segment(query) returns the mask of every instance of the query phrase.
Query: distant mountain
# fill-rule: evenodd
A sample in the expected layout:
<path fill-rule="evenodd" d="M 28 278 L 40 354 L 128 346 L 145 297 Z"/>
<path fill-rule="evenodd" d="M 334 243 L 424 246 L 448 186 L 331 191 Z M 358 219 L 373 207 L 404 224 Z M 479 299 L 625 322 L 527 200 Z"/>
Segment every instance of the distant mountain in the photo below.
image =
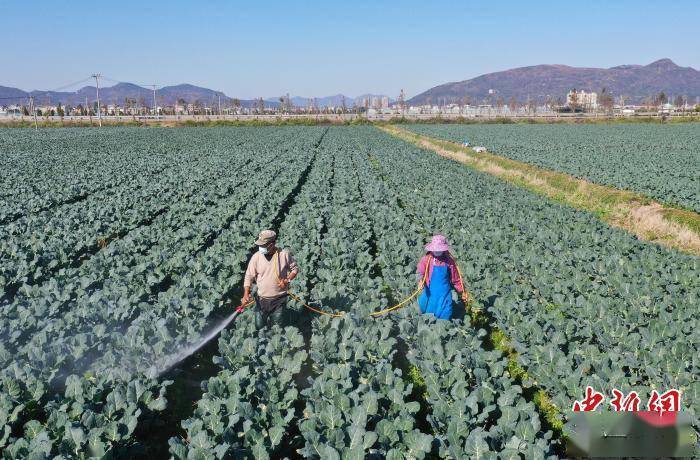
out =
<path fill-rule="evenodd" d="M 34 96 L 35 100 L 38 105 L 52 104 L 54 105 L 58 103 L 75 105 L 80 104 L 85 104 L 86 100 L 91 104 L 96 98 L 96 90 L 95 86 L 86 86 L 74 92 L 60 92 L 35 90 L 28 92 L 13 88 L 0 87 L 0 97 L 4 96 L 8 90 L 13 90 L 13 96 L 24 97 Z M 150 105 L 153 97 L 152 89 L 141 87 L 137 85 L 129 83 L 119 83 L 113 86 L 100 87 L 100 99 L 102 103 L 107 104 L 118 103 L 123 105 L 125 98 L 136 99 L 137 101 L 142 98 Z M 158 90 L 158 104 L 170 103 L 171 93 L 163 92 L 169 88 L 167 87 Z M 191 92 L 187 95 L 191 95 L 197 92 Z"/>
<path fill-rule="evenodd" d="M 164 87 L 157 90 L 157 95 L 163 100 L 165 104 L 175 104 L 180 99 L 184 99 L 187 103 L 191 103 L 198 101 L 208 106 L 213 106 L 217 105 L 220 96 L 222 105 L 228 105 L 232 99 L 227 96 L 222 92 L 189 84 L 181 84 L 177 85 Z"/>
<path fill-rule="evenodd" d="M 687 96 L 692 104 L 700 94 L 700 71 L 689 67 L 680 67 L 669 59 L 662 59 L 645 66 L 637 65 L 623 65 L 607 69 L 599 68 L 580 68 L 563 65 L 539 65 L 519 68 L 487 74 L 468 80 L 443 84 L 432 88 L 410 99 L 409 104 L 418 104 L 462 101 L 466 95 L 472 104 L 481 103 L 489 97 L 489 91 L 493 90 L 492 103 L 497 96 L 502 96 L 506 102 L 512 95 L 521 103 L 529 97 L 539 101 L 544 101 L 549 97 L 565 99 L 567 93 L 573 88 L 581 90 L 598 92 L 604 87 L 615 96 L 626 95 L 630 101 L 639 102 L 662 91 L 669 97 L 680 95 Z"/>
<path fill-rule="evenodd" d="M 34 91 L 29 92 L 16 88 L 0 86 L 0 105 L 7 105 L 20 102 L 25 103 L 30 96 L 34 96 L 36 105 L 55 105 L 59 103 L 65 105 L 92 104 L 96 99 L 96 86 L 86 86 L 74 92 Z M 173 85 L 156 89 L 157 105 L 171 105 L 182 99 L 187 103 L 198 101 L 207 106 L 216 107 L 221 97 L 222 106 L 230 106 L 234 99 L 221 92 L 188 84 Z M 152 106 L 153 96 L 153 90 L 130 83 L 118 83 L 113 86 L 100 87 L 100 101 L 104 104 L 115 104 L 124 105 L 125 98 L 134 99 L 138 102 L 142 100 L 146 106 Z M 257 100 L 240 100 L 241 106 L 246 107 L 257 106 Z M 266 107 L 277 107 L 279 103 L 272 102 L 266 103 Z"/>
<path fill-rule="evenodd" d="M 8 105 L 17 103 L 18 101 L 10 99 L 18 98 L 22 98 L 27 96 L 26 92 L 17 88 L 2 86 L 0 86 L 0 104 L 4 104 Z"/>
<path fill-rule="evenodd" d="M 0 105 L 7 105 L 17 103 L 20 99 L 24 99 L 23 104 L 29 96 L 34 96 L 37 105 L 55 105 L 59 102 L 64 105 L 92 104 L 96 99 L 96 86 L 86 86 L 74 92 L 33 91 L 29 92 L 16 88 L 0 86 Z M 172 105 L 181 99 L 188 103 L 198 102 L 211 107 L 217 107 L 220 97 L 222 106 L 230 106 L 234 99 L 221 92 L 189 84 L 180 84 L 172 86 L 157 88 L 156 95 L 158 105 Z M 130 83 L 118 83 L 113 86 L 100 87 L 100 101 L 104 104 L 115 104 L 124 105 L 125 98 L 134 99 L 138 102 L 143 99 L 146 106 L 151 106 L 153 99 L 153 90 Z M 331 106 L 341 107 L 344 97 L 347 108 L 352 107 L 354 101 L 361 98 L 355 98 L 338 94 L 333 96 L 317 97 L 315 102 L 319 108 Z M 303 108 L 310 107 L 313 97 L 291 97 L 294 106 Z M 280 106 L 279 97 L 264 98 L 265 108 L 276 108 Z M 241 107 L 258 107 L 258 99 L 240 99 Z"/>

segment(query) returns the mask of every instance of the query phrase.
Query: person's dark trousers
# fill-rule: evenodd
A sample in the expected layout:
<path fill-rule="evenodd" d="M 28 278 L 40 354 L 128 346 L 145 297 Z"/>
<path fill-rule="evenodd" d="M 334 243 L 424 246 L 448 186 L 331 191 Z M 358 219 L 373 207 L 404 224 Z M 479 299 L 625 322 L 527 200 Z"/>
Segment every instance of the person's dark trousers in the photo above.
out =
<path fill-rule="evenodd" d="M 277 325 L 283 329 L 287 324 L 287 295 L 274 298 L 264 298 L 256 295 L 255 324 L 257 329 L 259 330 L 267 326 Z"/>

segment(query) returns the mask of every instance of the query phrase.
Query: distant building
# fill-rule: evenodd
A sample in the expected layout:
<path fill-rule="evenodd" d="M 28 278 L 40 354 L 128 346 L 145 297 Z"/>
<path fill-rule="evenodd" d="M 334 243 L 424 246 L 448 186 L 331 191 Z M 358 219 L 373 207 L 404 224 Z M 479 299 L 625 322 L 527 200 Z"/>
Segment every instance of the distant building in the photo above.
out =
<path fill-rule="evenodd" d="M 54 114 L 58 111 L 56 106 L 38 106 L 37 109 L 43 116 Z"/>
<path fill-rule="evenodd" d="M 389 108 L 389 100 L 388 96 L 383 96 L 381 99 L 381 107 L 384 108 Z"/>
<path fill-rule="evenodd" d="M 6 107 L 5 108 L 5 115 L 22 115 L 23 111 L 21 106 L 18 104 L 13 104 Z"/>
<path fill-rule="evenodd" d="M 371 107 L 375 109 L 377 109 L 381 108 L 381 100 L 380 98 L 376 96 L 372 96 L 371 99 Z"/>
<path fill-rule="evenodd" d="M 594 92 L 577 91 L 576 89 L 572 89 L 567 95 L 567 106 L 571 108 L 571 107 L 575 106 L 584 110 L 594 110 L 598 108 L 597 99 L 597 94 Z"/>

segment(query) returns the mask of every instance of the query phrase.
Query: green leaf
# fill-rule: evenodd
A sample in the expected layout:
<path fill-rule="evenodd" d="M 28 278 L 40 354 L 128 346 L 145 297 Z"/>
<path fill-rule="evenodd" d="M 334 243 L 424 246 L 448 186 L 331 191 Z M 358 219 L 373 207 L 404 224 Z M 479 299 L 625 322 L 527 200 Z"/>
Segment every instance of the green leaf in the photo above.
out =
<path fill-rule="evenodd" d="M 259 443 L 255 444 L 252 449 L 251 451 L 253 455 L 256 460 L 269 460 L 269 455 L 263 443 L 259 442 Z"/>
<path fill-rule="evenodd" d="M 285 430 L 282 426 L 275 426 L 270 428 L 268 433 L 270 438 L 271 447 L 276 447 L 282 439 L 283 435 L 284 437 Z"/>

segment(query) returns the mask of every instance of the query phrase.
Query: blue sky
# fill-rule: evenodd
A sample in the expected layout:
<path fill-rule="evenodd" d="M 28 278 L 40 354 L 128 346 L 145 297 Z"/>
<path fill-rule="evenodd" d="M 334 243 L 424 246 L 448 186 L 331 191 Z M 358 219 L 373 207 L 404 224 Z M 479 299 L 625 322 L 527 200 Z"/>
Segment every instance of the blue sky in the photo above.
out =
<path fill-rule="evenodd" d="M 0 28 L 3 37 L 0 55 L 0 84 L 25 89 L 54 89 L 98 72 L 114 79 L 161 86 L 189 82 L 243 98 L 281 95 L 322 96 L 340 93 L 352 96 L 367 92 L 397 95 L 402 87 L 410 97 L 440 83 L 463 80 L 489 72 L 542 63 L 597 67 L 608 67 L 623 64 L 646 64 L 666 56 L 680 65 L 700 68 L 699 33 L 700 1 L 591 0 L 586 2 L 560 1 L 318 1 L 225 2 L 221 1 L 63 1 L 0 0 Z M 683 29 L 684 23 L 691 29 L 691 39 Z"/>

